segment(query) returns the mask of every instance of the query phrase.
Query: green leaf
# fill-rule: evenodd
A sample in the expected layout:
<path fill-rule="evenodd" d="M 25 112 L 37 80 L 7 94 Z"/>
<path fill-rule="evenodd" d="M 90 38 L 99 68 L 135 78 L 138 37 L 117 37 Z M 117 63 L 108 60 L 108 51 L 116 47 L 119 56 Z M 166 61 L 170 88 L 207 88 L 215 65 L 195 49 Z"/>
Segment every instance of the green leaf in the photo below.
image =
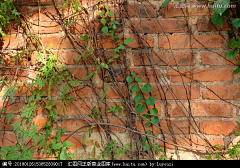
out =
<path fill-rule="evenodd" d="M 12 112 L 7 114 L 6 113 L 7 120 L 8 118 L 7 124 L 9 124 L 11 119 L 14 115 Z"/>
<path fill-rule="evenodd" d="M 45 137 L 46 136 L 42 135 L 38 138 L 38 141 L 40 141 L 44 139 Z"/>
<path fill-rule="evenodd" d="M 114 54 L 114 58 L 117 58 L 121 55 L 118 54 Z"/>
<path fill-rule="evenodd" d="M 238 55 L 238 51 L 239 52 L 237 48 L 236 47 L 233 51 L 229 51 L 226 53 L 226 57 L 230 59 L 234 60 L 234 58 Z"/>
<path fill-rule="evenodd" d="M 162 3 L 161 8 L 162 8 L 166 6 L 171 0 L 166 0 Z"/>
<path fill-rule="evenodd" d="M 144 93 L 152 92 L 152 86 L 148 83 L 147 83 L 144 85 L 145 86 L 141 88 L 141 91 Z"/>
<path fill-rule="evenodd" d="M 158 115 L 158 111 L 157 108 L 153 108 L 150 110 L 150 114 L 153 115 Z"/>
<path fill-rule="evenodd" d="M 113 17 L 114 13 L 114 11 L 109 11 L 111 12 L 106 12 L 107 15 Z"/>
<path fill-rule="evenodd" d="M 215 1 L 213 7 L 213 11 L 217 14 L 218 14 L 222 15 L 225 10 L 226 10 L 228 5 L 230 4 L 230 0 L 217 0 L 219 1 Z"/>
<path fill-rule="evenodd" d="M 221 29 L 226 20 L 225 17 L 224 17 L 219 14 L 215 14 L 211 19 L 214 25 L 215 24 L 222 26 L 221 27 Z"/>
<path fill-rule="evenodd" d="M 239 46 L 238 42 L 234 40 L 231 40 L 228 45 L 230 48 L 237 47 Z"/>
<path fill-rule="evenodd" d="M 231 14 L 230 9 L 229 11 L 228 9 L 224 11 L 222 15 L 223 16 L 230 17 L 230 12 Z"/>
<path fill-rule="evenodd" d="M 108 31 L 108 28 L 109 27 L 105 26 L 102 28 L 102 31 L 105 35 Z"/>
<path fill-rule="evenodd" d="M 238 18 L 236 18 L 232 20 L 231 23 L 237 30 L 240 26 L 240 19 Z"/>
<path fill-rule="evenodd" d="M 150 124 L 152 123 L 148 122 L 146 123 L 146 127 L 148 127 L 152 125 Z"/>
<path fill-rule="evenodd" d="M 105 18 L 102 18 L 101 21 L 101 22 L 104 26 L 107 22 Z"/>
<path fill-rule="evenodd" d="M 147 114 L 144 114 L 142 116 L 145 117 L 145 118 L 142 119 L 145 121 L 146 119 L 149 119 L 149 116 Z M 145 118 L 147 118 L 145 119 Z"/>
<path fill-rule="evenodd" d="M 62 133 L 66 132 L 67 128 L 68 127 L 64 127 L 61 132 Z"/>
<path fill-rule="evenodd" d="M 40 148 L 46 144 L 46 139 L 43 139 L 40 143 L 40 145 L 39 143 Z"/>
<path fill-rule="evenodd" d="M 131 88 L 132 92 L 135 93 L 139 90 L 139 86 L 133 85 Z"/>
<path fill-rule="evenodd" d="M 133 45 L 133 39 L 131 38 L 126 38 L 128 39 L 124 40 L 124 43 L 127 44 L 132 43 Z"/>
<path fill-rule="evenodd" d="M 135 77 L 136 76 L 136 72 L 134 70 L 131 74 Z"/>
<path fill-rule="evenodd" d="M 68 141 L 64 142 L 64 145 L 62 146 L 67 147 L 71 147 L 75 144 L 71 143 L 73 142 Z"/>
<path fill-rule="evenodd" d="M 150 135 L 151 135 L 152 131 L 151 130 L 147 130 L 147 134 Z"/>
<path fill-rule="evenodd" d="M 128 83 L 130 83 L 134 80 L 134 76 L 128 76 L 126 79 Z"/>
<path fill-rule="evenodd" d="M 135 79 L 135 81 L 141 83 L 141 85 L 143 80 L 141 76 L 139 76 L 139 77 Z"/>
<path fill-rule="evenodd" d="M 102 15 L 106 12 L 103 10 L 99 11 L 98 10 L 98 14 L 102 17 Z"/>
<path fill-rule="evenodd" d="M 111 57 L 108 61 L 110 64 L 110 62 L 114 62 L 114 61 Z"/>
<path fill-rule="evenodd" d="M 136 104 L 138 104 L 142 101 L 143 97 L 143 95 L 136 94 L 138 95 L 135 96 L 135 100 Z"/>
<path fill-rule="evenodd" d="M 62 147 L 62 143 L 60 142 L 52 145 L 52 149 L 56 150 L 61 148 Z"/>
<path fill-rule="evenodd" d="M 145 100 L 145 101 L 147 105 L 151 105 L 154 106 L 155 100 L 153 96 L 150 96 L 149 98 Z"/>
<path fill-rule="evenodd" d="M 124 45 L 121 44 L 118 48 L 119 49 L 126 49 Z"/>
<path fill-rule="evenodd" d="M 157 126 L 159 123 L 159 119 L 156 115 L 155 117 L 151 119 L 152 123 L 156 124 Z"/>
<path fill-rule="evenodd" d="M 142 114 L 140 113 L 144 112 L 145 108 L 146 110 L 146 105 L 144 105 L 138 104 L 136 110 L 138 114 Z"/>
<path fill-rule="evenodd" d="M 66 149 L 67 148 L 63 147 L 61 152 L 60 155 L 60 160 L 66 160 L 67 158 L 67 154 Z"/>
<path fill-rule="evenodd" d="M 234 69 L 234 74 L 236 74 L 240 72 L 240 68 L 239 68 L 235 70 Z"/>

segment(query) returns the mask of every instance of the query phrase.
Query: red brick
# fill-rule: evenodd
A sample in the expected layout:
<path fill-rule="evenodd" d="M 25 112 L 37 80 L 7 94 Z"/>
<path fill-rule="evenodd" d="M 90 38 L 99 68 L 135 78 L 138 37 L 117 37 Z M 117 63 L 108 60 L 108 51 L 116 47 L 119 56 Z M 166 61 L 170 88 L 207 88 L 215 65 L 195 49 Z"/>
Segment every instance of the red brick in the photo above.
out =
<path fill-rule="evenodd" d="M 0 103 L 0 109 L 4 108 L 3 107 L 3 104 L 6 109 L 6 113 L 10 113 L 13 112 L 15 114 L 21 113 L 17 110 L 19 110 L 23 108 L 23 104 L 25 104 L 21 101 L 19 101 L 21 102 L 17 101 L 13 103 L 8 103 L 7 105 L 6 101 L 4 105 L 3 103 L 5 102 L 1 100 Z M 2 113 L 3 115 L 3 112 Z"/>
<path fill-rule="evenodd" d="M 16 144 L 17 142 L 17 136 L 16 138 L 15 134 L 11 133 L 1 133 L 0 136 L 1 134 L 0 139 L 0 145 L 1 147 L 6 146 L 11 146 Z M 15 143 L 10 142 L 13 141 Z M 3 138 L 4 136 L 5 138 Z M 6 137 L 7 139 L 5 139 Z M 7 140 L 8 138 L 9 140 Z M 11 141 L 9 141 L 10 139 Z"/>
<path fill-rule="evenodd" d="M 95 68 L 69 68 L 69 71 L 72 75 L 73 79 L 82 80 L 90 80 L 86 78 L 84 77 L 86 77 L 90 74 L 88 73 L 93 73 L 94 69 Z"/>
<path fill-rule="evenodd" d="M 232 59 L 230 59 L 226 58 L 226 52 L 215 52 L 217 53 L 209 52 L 201 52 L 201 59 L 203 64 L 210 65 L 238 65 L 238 59 L 236 56 L 233 62 Z"/>
<path fill-rule="evenodd" d="M 191 66 L 195 65 L 195 53 L 193 56 L 192 53 L 186 52 L 188 53 L 180 52 L 173 52 L 173 55 L 172 54 L 171 52 L 157 52 L 155 53 L 149 53 L 151 59 L 154 65 L 167 66 L 167 65 L 171 66 L 175 66 L 176 65 L 175 61 L 177 62 L 178 66 Z M 134 65 L 137 66 L 143 66 L 145 63 L 145 66 L 150 66 L 152 65 L 146 53 L 143 53 L 143 57 L 142 59 L 142 54 L 138 52 L 133 52 L 132 59 L 133 57 Z M 144 58 L 144 63 L 143 61 Z M 174 57 L 173 56 L 174 55 Z"/>
<path fill-rule="evenodd" d="M 91 110 L 93 107 L 92 102 L 80 101 L 72 101 L 72 103 L 69 103 L 65 106 L 67 106 L 67 110 L 64 106 L 65 111 L 65 115 L 81 115 L 80 112 L 87 115 L 91 114 L 92 110 Z M 57 105 L 57 111 L 59 115 L 64 115 L 63 108 L 63 103 L 61 102 L 57 102 L 56 107 Z"/>
<path fill-rule="evenodd" d="M 34 117 L 32 121 L 32 122 L 36 123 L 34 124 L 39 126 L 35 129 L 38 130 L 42 129 L 45 124 L 46 126 L 47 118 L 46 117 L 36 116 L 38 117 Z"/>
<path fill-rule="evenodd" d="M 190 16 L 201 16 L 212 15 L 214 14 L 211 8 L 210 10 L 207 8 L 193 8 L 192 5 L 197 5 L 195 2 L 194 4 L 190 4 L 190 8 L 180 8 L 179 6 L 175 6 L 175 4 L 169 4 L 160 10 L 160 15 L 166 18 L 175 17 L 185 17 L 189 15 Z"/>
<path fill-rule="evenodd" d="M 200 123 L 200 129 L 203 133 L 207 134 L 216 135 L 227 135 L 235 133 L 232 131 L 240 131 L 240 127 L 239 124 L 238 124 L 234 121 L 204 121 Z"/>
<path fill-rule="evenodd" d="M 233 115 L 233 110 L 231 106 L 229 104 L 225 103 L 214 103 L 216 102 L 211 103 L 197 102 L 193 102 L 195 103 L 191 103 L 191 110 L 192 116 L 197 117 L 232 117 Z M 169 103 L 168 106 L 168 113 L 169 113 L 171 117 L 185 117 L 184 113 L 188 116 L 190 116 L 189 112 L 189 108 L 185 103 L 185 109 L 181 103 L 178 103 L 178 105 L 175 103 Z M 179 107 L 180 105 L 181 109 Z"/>
<path fill-rule="evenodd" d="M 19 2 L 18 0 L 18 5 L 27 6 L 25 5 L 34 6 L 38 6 L 39 2 L 34 0 L 20 0 Z M 54 4 L 53 0 L 41 0 L 41 3 L 44 5 L 54 5 Z M 57 4 L 62 1 L 60 0 L 56 0 L 55 1 Z"/>
<path fill-rule="evenodd" d="M 142 33 L 155 34 L 159 33 L 161 34 L 165 32 L 166 33 L 181 33 L 188 32 L 188 26 L 186 21 L 184 20 L 162 20 L 158 22 L 157 21 L 141 20 L 141 24 L 140 25 L 140 21 L 132 21 L 131 30 L 130 28 L 130 33 L 134 33 L 134 27 L 138 33 Z"/>
<path fill-rule="evenodd" d="M 39 13 L 39 9 L 37 9 L 33 10 L 33 15 L 32 17 L 34 21 L 37 20 L 37 21 L 39 20 L 44 21 L 48 20 L 50 21 L 55 20 L 53 16 L 55 16 L 57 19 L 59 14 L 58 13 L 58 12 L 55 7 L 47 7 L 45 8 L 40 8 L 40 16 Z M 63 11 L 61 7 L 58 7 L 59 10 L 62 15 L 62 17 L 67 17 L 65 16 L 66 14 L 65 9 L 64 7 Z"/>
<path fill-rule="evenodd" d="M 108 92 L 106 92 L 106 98 L 109 99 L 118 99 L 122 98 L 122 96 L 126 96 L 127 94 L 127 88 L 124 86 L 120 85 L 119 88 L 120 86 L 119 90 L 120 94 L 119 94 L 116 89 L 111 86 L 105 85 L 105 89 L 106 87 L 110 87 L 109 88 Z M 78 94 L 79 96 L 76 97 L 79 97 L 80 96 L 80 98 L 96 98 L 96 94 L 92 88 L 87 86 L 85 87 L 80 87 L 75 90 Z M 103 90 L 101 86 L 96 86 L 96 91 L 99 95 L 100 97 L 100 94 L 103 94 Z M 121 96 L 122 93 L 123 95 Z"/>
<path fill-rule="evenodd" d="M 6 38 L 2 39 L 0 39 L 0 49 L 23 49 L 25 46 L 25 41 L 22 35 L 20 33 L 17 37 L 17 33 L 16 35 L 8 36 Z"/>
<path fill-rule="evenodd" d="M 18 88 L 18 93 L 17 91 L 16 96 L 29 96 L 33 93 L 31 92 L 37 88 L 31 87 L 31 89 L 28 89 L 28 93 L 27 91 L 27 87 L 28 86 L 24 85 L 23 86 Z M 57 92 L 57 88 L 55 86 L 50 89 L 50 94 L 51 96 L 55 96 L 56 92 Z M 46 85 L 41 89 L 44 91 L 46 91 L 46 94 L 42 96 L 48 96 L 49 91 L 48 90 L 48 85 Z"/>
<path fill-rule="evenodd" d="M 184 86 L 173 86 L 170 88 L 172 92 L 170 94 L 170 91 L 164 86 L 162 86 L 163 90 L 162 90 L 160 86 L 152 86 L 152 96 L 156 99 L 160 100 L 164 100 L 166 95 L 166 99 L 169 100 L 174 100 L 174 96 L 173 98 L 172 94 L 175 95 L 175 99 L 178 99 L 183 100 L 187 99 L 186 92 Z M 185 86 L 187 90 L 188 98 L 191 99 L 196 99 L 200 98 L 199 86 L 186 86 L 185 84 Z M 146 99 L 149 95 L 149 93 L 146 93 L 144 95 Z M 191 90 L 191 98 L 190 95 L 190 88 Z M 165 95 L 164 97 L 164 93 L 165 91 Z"/>
<path fill-rule="evenodd" d="M 193 133 L 195 132 L 191 125 L 190 126 L 189 121 L 185 120 L 171 120 L 171 124 L 172 128 L 174 134 L 186 134 Z M 159 128 L 157 126 L 153 125 L 152 127 L 147 127 L 146 129 L 146 123 L 149 121 L 144 121 L 144 126 L 146 130 L 151 129 L 149 130 L 153 130 L 153 134 L 162 134 L 161 129 L 159 129 L 162 128 L 163 132 L 163 134 L 171 134 L 170 130 L 169 129 L 169 125 L 166 120 L 160 120 L 160 124 L 162 126 Z M 139 129 L 140 132 L 144 132 L 144 130 L 140 121 L 138 121 L 137 125 Z M 194 128 L 196 129 L 196 127 L 194 124 Z"/>
<path fill-rule="evenodd" d="M 176 138 L 176 140 L 175 140 L 172 138 L 166 138 L 165 140 L 170 143 L 179 145 L 187 147 L 191 147 L 201 149 L 205 149 L 210 147 L 207 146 L 209 146 L 203 139 L 199 138 Z M 211 144 L 212 145 L 214 146 L 218 144 L 223 145 L 224 145 L 224 143 L 223 139 L 208 139 L 208 140 Z M 172 145 L 166 143 L 166 148 L 170 149 L 174 149 L 175 147 L 176 146 Z M 164 142 L 159 140 L 159 145 L 164 146 Z M 189 149 L 181 147 L 178 147 L 178 149 L 182 149 L 189 150 Z"/>
<path fill-rule="evenodd" d="M 150 114 L 150 110 L 155 107 L 151 105 L 152 106 L 147 105 L 144 103 L 146 106 L 146 108 L 144 112 L 142 113 L 141 114 L 141 115 L 146 114 Z M 161 104 L 159 102 L 155 102 L 154 104 L 156 109 L 158 110 L 158 116 L 161 116 Z"/>
<path fill-rule="evenodd" d="M 49 37 L 42 37 L 42 42 L 45 47 L 47 47 L 51 44 L 52 44 L 52 48 L 50 49 L 74 49 L 74 47 L 71 42 L 67 37 L 63 38 L 60 36 L 51 36 Z M 76 38 L 75 44 L 77 40 L 82 46 L 83 44 L 83 43 L 81 39 L 82 38 Z M 82 47 L 77 44 L 76 45 L 77 48 L 81 48 Z"/>
<path fill-rule="evenodd" d="M 159 39 L 159 48 L 171 49 L 170 48 L 170 47 L 171 44 L 171 48 L 174 49 L 181 49 L 200 48 L 204 48 L 204 46 L 207 48 L 219 48 L 224 47 L 225 40 L 224 39 L 221 35 L 194 35 L 194 37 L 188 35 L 183 35 L 181 36 L 168 36 L 170 43 L 170 46 L 167 38 L 166 36 L 160 36 Z M 191 41 L 190 38 L 190 36 L 191 37 Z"/>
<path fill-rule="evenodd" d="M 34 21 L 32 27 L 32 33 L 35 34 L 48 34 L 57 33 L 61 31 L 61 28 L 58 22 L 49 21 L 45 21 L 37 22 L 39 21 Z"/>
<path fill-rule="evenodd" d="M 10 25 L 11 25 L 11 29 L 9 25 L 6 25 L 6 29 L 5 27 L 2 28 L 4 33 L 8 34 L 12 33 L 11 34 L 23 33 L 22 25 L 20 25 L 20 24 L 15 22 L 11 22 Z M 9 32 L 10 31 L 12 32 Z"/>
<path fill-rule="evenodd" d="M 181 75 L 176 71 L 175 70 L 171 70 L 170 73 L 171 74 L 170 76 L 168 72 L 168 78 L 171 78 L 171 81 L 174 82 L 191 82 L 195 80 L 204 82 L 219 81 L 233 81 L 233 69 L 211 69 L 201 70 L 195 69 L 191 71 L 184 70 L 180 70 Z M 180 76 L 182 75 L 182 77 Z M 183 77 L 183 81 L 182 79 Z"/>
<path fill-rule="evenodd" d="M 221 98 L 221 99 L 236 100 L 240 100 L 240 87 L 238 86 L 232 86 L 228 85 L 226 86 L 207 86 L 203 92 L 203 99 L 217 99 L 217 100 Z M 210 90 L 206 89 L 209 88 Z M 218 95 L 219 97 L 215 96 Z"/>
<path fill-rule="evenodd" d="M 65 135 L 62 136 L 61 137 L 61 141 L 65 140 L 66 139 L 67 140 L 63 142 L 63 143 L 67 141 L 69 141 L 73 143 L 74 145 L 68 149 L 82 149 L 83 147 L 83 140 L 82 142 L 83 136 L 73 136 L 75 137 L 71 136 L 67 139 L 65 138 L 69 137 Z"/>
<path fill-rule="evenodd" d="M 145 69 L 130 68 L 130 72 L 131 72 L 135 71 L 136 73 L 136 77 L 134 78 L 138 78 L 139 76 L 142 77 L 144 83 L 153 82 L 158 82 L 158 78 L 154 77 L 157 76 L 160 78 L 161 73 L 160 70 L 156 69 L 156 72 L 159 74 L 155 74 L 155 71 L 152 69 L 146 69 L 146 73 L 145 70 Z M 149 77 L 149 82 L 148 80 Z M 148 79 L 147 77 L 148 75 Z"/>
<path fill-rule="evenodd" d="M 71 119 L 63 119 L 62 122 L 62 128 L 67 127 L 67 132 L 73 132 L 82 127 L 83 127 L 83 128 L 76 132 L 82 132 L 86 131 L 88 127 L 90 127 L 87 122 L 83 120 Z M 121 120 L 116 118 L 117 119 L 109 119 L 109 121 L 108 123 L 121 126 L 124 127 L 126 126 L 121 122 Z M 109 129 L 113 132 L 125 132 L 125 129 L 119 127 L 113 126 L 109 126 Z M 100 127 L 98 130 L 98 126 L 99 125 L 95 124 L 95 128 L 93 128 L 93 132 L 97 132 L 102 131 Z M 126 120 L 122 119 L 124 122 L 126 122 L 124 121 Z M 87 127 L 84 127 L 85 125 Z M 92 118 L 91 120 L 93 121 Z M 105 125 L 100 125 L 103 126 Z"/>
<path fill-rule="evenodd" d="M 222 28 L 218 25 L 215 24 L 215 27 L 214 25 L 211 20 L 212 19 L 198 19 L 197 24 L 198 28 L 198 32 L 205 32 L 216 31 L 220 30 L 218 31 L 224 31 L 231 30 L 231 28 L 230 23 L 229 25 L 226 21 L 223 25 Z"/>
<path fill-rule="evenodd" d="M 103 80 L 103 75 L 104 77 L 104 82 L 110 83 L 111 82 L 115 82 L 115 80 L 118 82 L 124 82 L 126 77 L 126 69 L 124 68 L 125 69 L 120 69 L 112 68 L 113 70 L 114 78 L 110 76 L 110 75 L 109 71 L 111 70 L 104 70 L 104 72 L 102 72 L 102 69 L 98 74 L 100 79 Z"/>
<path fill-rule="evenodd" d="M 129 17 L 135 17 L 139 18 L 139 17 L 143 18 L 147 18 L 151 17 L 152 18 L 157 17 L 157 13 L 155 9 L 155 6 L 153 5 L 135 5 L 132 4 L 128 5 L 128 12 L 126 8 L 125 11 L 125 12 L 127 11 L 129 15 Z M 139 14 L 140 12 L 140 16 Z"/>
<path fill-rule="evenodd" d="M 130 47 L 131 48 L 136 48 L 145 47 L 145 43 L 146 42 L 146 46 L 151 48 L 154 47 L 154 41 L 152 37 L 148 36 L 140 37 L 135 36 L 137 35 L 129 35 L 124 37 L 126 38 L 124 39 L 131 38 L 132 38 L 133 42 L 133 44 L 131 43 L 127 44 L 126 48 Z M 98 40 L 99 40 L 98 43 L 98 47 L 102 49 L 102 48 L 109 49 L 114 49 L 118 47 L 114 40 L 113 41 L 111 36 L 106 36 L 102 38 L 99 37 Z M 123 43 L 123 37 L 119 37 L 121 40 Z M 145 41 L 144 43 L 144 39 Z"/>

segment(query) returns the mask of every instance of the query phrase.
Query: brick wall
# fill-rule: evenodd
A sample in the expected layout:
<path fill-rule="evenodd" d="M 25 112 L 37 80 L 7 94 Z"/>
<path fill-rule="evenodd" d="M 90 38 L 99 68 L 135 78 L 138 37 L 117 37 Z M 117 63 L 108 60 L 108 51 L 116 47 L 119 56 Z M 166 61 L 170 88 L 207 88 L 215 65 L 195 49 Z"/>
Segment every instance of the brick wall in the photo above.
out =
<path fill-rule="evenodd" d="M 125 99 L 133 100 L 126 97 L 131 93 L 125 77 L 133 71 L 143 78 L 143 83 L 150 82 L 153 88 L 152 95 L 156 100 L 155 106 L 159 111 L 160 125 L 168 134 L 155 126 L 151 129 L 162 138 L 163 134 L 166 141 L 185 146 L 182 141 L 196 148 L 202 148 L 206 143 L 196 135 L 195 130 L 206 137 L 212 145 L 227 143 L 227 137 L 233 135 L 233 131 L 240 131 L 240 127 L 234 122 L 239 119 L 238 103 L 240 98 L 239 75 L 233 75 L 233 71 L 237 68 L 238 58 L 233 61 L 226 58 L 225 53 L 229 50 L 227 46 L 229 38 L 226 32 L 232 28 L 226 22 L 222 28 L 213 25 L 210 19 L 213 13 L 211 8 L 176 8 L 174 2 L 161 9 L 162 0 L 158 1 L 153 0 L 137 2 L 136 0 L 128 0 L 128 5 L 112 6 L 115 11 L 116 18 L 123 25 L 118 30 L 120 39 L 132 37 L 134 42 L 128 46 L 126 51 L 122 52 L 120 57 L 111 63 L 112 69 L 122 71 L 116 75 L 115 79 L 118 83 L 118 87 L 109 79 L 104 79 L 106 71 L 102 70 L 94 77 L 93 82 L 95 89 L 87 86 L 79 86 L 76 91 L 82 106 L 75 101 L 69 105 L 65 117 L 63 114 L 60 100 L 58 104 L 58 113 L 61 118 L 56 124 L 55 128 L 68 126 L 68 131 L 62 136 L 63 140 L 71 133 L 86 125 L 86 121 L 80 120 L 81 116 L 75 106 L 86 116 L 97 104 L 97 96 L 95 91 L 102 95 L 104 87 L 110 86 L 110 90 L 106 94 L 106 105 L 102 104 L 102 114 L 107 122 L 144 132 L 142 122 L 137 116 L 133 127 L 129 121 L 130 111 L 136 112 L 133 101 L 133 109 L 126 108 L 120 116 L 121 120 L 117 120 L 116 116 L 105 112 L 115 103 L 123 102 L 127 106 Z M 92 57 L 88 57 L 78 65 L 74 60 L 79 54 L 75 48 L 85 51 L 87 44 L 82 41 L 79 34 L 89 34 L 91 29 L 98 33 L 93 35 L 98 39 L 97 48 L 93 40 L 88 43 L 95 47 L 94 55 L 96 59 L 103 56 L 103 61 L 107 64 L 107 59 L 113 56 L 115 44 L 108 36 L 101 37 L 101 30 L 102 26 L 99 20 L 99 16 L 89 11 L 91 18 L 82 19 L 87 14 L 79 14 L 77 23 L 67 28 L 77 45 L 75 47 L 66 35 L 66 31 L 62 29 L 59 19 L 60 16 L 55 8 L 52 0 L 42 0 L 42 5 L 40 9 L 36 0 L 19 0 L 18 4 L 30 26 L 32 33 L 41 35 L 42 43 L 46 48 L 52 43 L 51 51 L 58 56 L 61 63 L 67 66 L 74 77 L 81 79 L 97 68 Z M 35 47 L 27 42 L 26 33 L 17 23 L 12 22 L 11 34 L 1 42 L 2 51 L 10 57 L 12 53 L 16 53 L 18 49 L 26 48 L 28 51 L 33 50 L 32 57 L 20 62 L 22 67 L 31 69 L 37 66 Z M 68 139 L 75 144 L 71 149 L 79 149 L 79 157 L 83 156 L 83 146 L 78 142 L 82 140 L 83 133 L 88 127 L 84 127 Z M 14 109 L 20 109 L 24 103 L 22 96 L 26 96 L 26 90 L 23 86 L 18 93 L 19 103 L 7 107 L 7 114 Z M 7 124 L 2 115 L 3 122 L 1 124 L 5 136 L 14 141 L 13 127 Z M 130 133 L 123 128 L 110 126 L 111 131 L 123 137 Z M 46 121 L 46 114 L 39 109 L 36 121 L 41 127 Z M 21 70 L 22 81 L 28 79 L 24 76 L 35 76 L 34 72 Z M 58 101 L 61 96 L 57 88 L 53 88 L 50 94 Z M 96 4 L 94 0 L 88 1 L 82 0 L 83 6 L 87 9 L 92 4 Z M 63 18 L 69 16 L 72 11 L 67 8 L 60 13 Z M 95 140 L 99 140 L 97 133 L 102 130 L 97 127 L 93 131 Z M 0 137 L 0 144 L 4 146 L 12 143 Z M 190 4 L 206 4 L 206 2 L 193 0 Z M 64 1 L 55 0 L 59 8 Z M 11 122 L 19 119 L 19 114 L 15 115 Z M 175 135 L 180 140 L 174 141 L 171 134 Z M 172 149 L 173 145 L 167 145 L 166 147 Z M 149 94 L 144 94 L 144 98 L 148 98 Z M 166 145 L 159 140 L 162 146 Z M 0 94 L 2 97 L 3 89 Z M 149 113 L 146 109 L 145 114 Z M 110 6 L 112 1 L 109 1 Z M 54 18 L 49 12 L 53 14 Z"/>

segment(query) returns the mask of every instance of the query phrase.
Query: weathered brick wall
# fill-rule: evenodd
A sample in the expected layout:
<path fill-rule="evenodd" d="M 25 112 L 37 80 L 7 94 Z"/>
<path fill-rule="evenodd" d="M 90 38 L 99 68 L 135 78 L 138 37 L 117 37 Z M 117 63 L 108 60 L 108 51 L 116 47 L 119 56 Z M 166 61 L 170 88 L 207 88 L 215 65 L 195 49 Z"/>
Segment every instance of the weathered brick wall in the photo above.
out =
<path fill-rule="evenodd" d="M 210 19 L 213 13 L 211 8 L 174 8 L 174 4 L 168 4 L 165 8 L 160 9 L 162 2 L 153 0 L 138 2 L 134 0 L 128 0 L 128 9 L 122 6 L 122 16 L 119 11 L 115 11 L 117 20 L 124 19 L 124 26 L 118 30 L 120 37 L 132 37 L 134 42 L 127 47 L 127 53 L 123 52 L 120 58 L 111 63 L 114 69 L 118 69 L 122 63 L 128 63 L 130 72 L 134 71 L 143 78 L 143 83 L 150 82 L 153 88 L 152 95 L 156 100 L 155 106 L 159 111 L 160 124 L 163 129 L 169 132 L 173 131 L 177 138 L 189 141 L 189 134 L 194 132 L 193 127 L 189 125 L 188 119 L 176 103 L 173 96 L 156 77 L 146 53 L 142 56 L 140 48 L 145 44 L 139 44 L 137 36 L 133 28 L 143 37 L 143 34 L 156 69 L 160 76 L 166 79 L 172 91 L 183 104 L 186 108 L 185 112 L 189 117 L 189 101 L 192 114 L 200 130 L 209 140 L 213 145 L 227 143 L 228 138 L 235 131 L 240 131 L 240 127 L 235 122 L 239 117 L 238 103 L 240 98 L 240 75 L 232 75 L 238 64 L 238 57 L 233 61 L 226 58 L 225 53 L 229 50 L 227 46 L 229 38 L 226 32 L 232 28 L 226 22 L 222 28 L 213 25 Z M 91 57 L 87 58 L 88 69 L 82 60 L 79 66 L 73 59 L 79 57 L 73 45 L 58 22 L 59 17 L 53 18 L 47 13 L 48 9 L 54 15 L 58 16 L 52 0 L 40 0 L 45 7 L 39 8 L 37 1 L 33 0 L 22 0 L 17 3 L 31 26 L 32 33 L 41 35 L 42 43 L 46 48 L 52 43 L 51 51 L 58 56 L 61 63 L 66 65 L 75 78 L 84 78 L 97 67 Z M 12 34 L 2 41 L 2 50 L 6 53 L 17 53 L 16 49 L 37 50 L 34 46 L 28 43 L 21 27 L 16 23 L 12 23 Z M 57 104 L 60 119 L 55 125 L 55 129 L 67 127 L 68 131 L 61 139 L 65 139 L 68 135 L 87 123 L 79 118 L 78 110 L 72 104 L 68 104 L 68 109 L 64 117 L 61 107 L 61 101 Z M 92 20 L 83 22 L 80 17 L 77 26 L 68 27 L 68 31 L 75 36 L 75 41 L 85 45 L 78 34 L 85 34 L 90 26 L 94 26 L 95 32 L 100 33 L 102 26 L 96 13 Z M 91 87 L 80 86 L 76 92 L 82 97 L 80 101 L 86 109 L 75 102 L 73 102 L 80 110 L 85 115 L 97 104 L 95 91 Z M 115 76 L 123 95 L 118 94 L 111 86 L 106 95 L 108 106 L 114 105 L 112 100 L 120 104 L 122 96 L 127 96 L 128 92 L 123 74 Z M 98 44 L 100 49 L 106 48 L 105 53 L 109 59 L 113 54 L 114 42 L 106 37 L 101 38 L 99 33 Z M 75 144 L 71 149 L 79 149 L 79 157 L 84 156 L 80 151 L 84 152 L 82 145 L 78 142 L 82 140 L 83 133 L 87 128 L 85 127 L 68 139 Z M 13 127 L 6 123 L 7 119 L 2 117 L 1 127 L 5 132 L 3 136 L 14 141 Z M 124 111 L 120 116 L 122 122 L 108 112 L 108 122 L 125 127 L 123 123 L 127 121 L 128 111 Z M 101 71 L 94 78 L 95 89 L 102 94 L 103 72 Z M 36 60 L 36 52 L 32 52 L 31 58 L 20 64 L 25 68 L 32 68 L 37 65 Z M 40 129 L 46 121 L 46 113 L 40 109 L 35 120 Z M 192 135 L 192 147 L 204 148 L 200 145 L 205 145 L 204 141 L 196 136 Z M 124 137 L 129 132 L 121 128 L 110 126 L 111 131 Z M 21 99 L 18 103 L 7 107 L 7 114 L 14 109 L 20 109 L 25 101 Z M 51 92 L 55 100 L 60 100 L 60 92 L 54 87 Z M 22 76 L 34 76 L 34 72 L 22 70 Z M 0 146 L 11 145 L 9 141 L 0 138 Z M 137 119 L 136 123 L 138 130 L 144 132 L 141 122 Z M 19 92 L 18 96 L 26 96 L 26 90 L 23 86 Z M 160 129 L 154 126 L 152 131 L 162 137 Z M 97 1 L 82 0 L 83 6 L 90 4 Z M 172 137 L 164 132 L 166 140 L 173 143 Z M 206 2 L 193 0 L 190 4 L 206 4 Z M 169 130 L 168 120 L 169 116 L 172 123 L 172 130 Z M 69 16 L 67 8 L 62 12 L 62 16 Z M 10 124 L 19 119 L 19 114 L 15 115 Z M 64 3 L 60 0 L 55 0 L 59 7 Z M 105 87 L 113 85 L 106 79 Z M 124 71 L 125 77 L 129 74 L 125 66 Z M 98 134 L 94 134 L 93 139 L 99 140 Z M 176 61 L 182 76 L 176 70 Z M 95 133 L 101 130 L 97 127 L 92 131 Z M 171 149 L 175 147 L 171 145 L 166 146 Z M 102 109 L 105 109 L 105 104 L 102 104 Z M 145 99 L 150 95 L 145 94 Z M 101 114 L 106 118 L 106 113 Z M 164 142 L 158 141 L 163 146 Z M 1 90 L 0 96 L 4 95 Z M 81 45 L 76 47 L 82 49 Z M 23 77 L 22 81 L 28 79 Z M 148 77 L 145 73 L 145 67 Z M 187 138 L 182 134 L 186 134 Z"/>

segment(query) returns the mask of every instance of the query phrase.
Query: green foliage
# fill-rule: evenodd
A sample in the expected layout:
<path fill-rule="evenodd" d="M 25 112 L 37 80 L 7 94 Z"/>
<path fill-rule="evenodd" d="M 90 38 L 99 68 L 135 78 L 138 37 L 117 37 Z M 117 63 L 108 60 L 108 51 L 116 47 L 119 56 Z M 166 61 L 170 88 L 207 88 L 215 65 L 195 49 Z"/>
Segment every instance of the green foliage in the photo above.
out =
<path fill-rule="evenodd" d="M 7 31 L 8 27 L 6 26 L 9 26 L 10 27 L 9 32 L 11 35 L 11 25 L 10 20 L 13 19 L 18 23 L 19 21 L 19 17 L 20 13 L 18 12 L 17 12 L 16 8 L 13 3 L 13 0 L 0 0 L 0 34 L 2 37 L 3 38 L 7 37 L 7 33 L 6 35 L 3 31 L 3 29 L 4 27 Z"/>

